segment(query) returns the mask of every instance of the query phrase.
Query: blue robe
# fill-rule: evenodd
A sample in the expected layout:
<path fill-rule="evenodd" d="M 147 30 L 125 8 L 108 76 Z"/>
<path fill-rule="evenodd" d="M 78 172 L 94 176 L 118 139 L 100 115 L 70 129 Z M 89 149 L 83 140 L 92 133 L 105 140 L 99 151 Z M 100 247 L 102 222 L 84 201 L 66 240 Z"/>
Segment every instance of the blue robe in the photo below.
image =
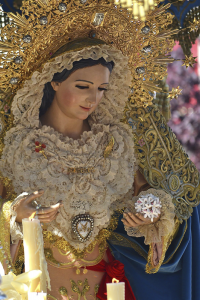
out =
<path fill-rule="evenodd" d="M 200 219 L 200 207 L 195 207 L 192 215 L 187 222 L 187 229 L 185 233 L 186 225 L 186 221 L 181 224 L 177 235 L 171 244 L 167 251 L 164 263 L 156 274 L 149 274 L 145 273 L 145 266 L 147 261 L 132 248 L 112 244 L 111 241 L 109 244 L 115 258 L 123 263 L 125 268 L 125 273 L 131 285 L 136 298 L 136 300 L 200 300 Z M 122 215 L 121 217 L 116 232 L 137 244 L 148 254 L 148 247 L 143 242 L 143 238 L 136 238 L 128 237 L 121 221 Z M 173 256 L 169 262 L 165 264 L 165 263 L 172 254 Z M 178 245 L 180 246 L 174 254 L 174 252 Z"/>

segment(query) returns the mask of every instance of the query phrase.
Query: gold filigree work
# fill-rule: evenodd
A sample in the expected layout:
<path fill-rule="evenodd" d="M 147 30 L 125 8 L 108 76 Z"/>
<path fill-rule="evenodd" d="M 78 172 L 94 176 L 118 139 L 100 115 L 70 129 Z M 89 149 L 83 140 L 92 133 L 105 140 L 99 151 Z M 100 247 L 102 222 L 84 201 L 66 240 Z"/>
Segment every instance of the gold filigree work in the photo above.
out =
<path fill-rule="evenodd" d="M 193 211 L 192 207 L 197 206 L 200 202 L 200 176 L 198 171 L 193 163 L 189 159 L 183 148 L 180 144 L 171 130 L 167 125 L 164 118 L 155 106 L 150 106 L 147 108 L 142 107 L 138 108 L 130 101 L 125 110 L 125 116 L 123 121 L 129 124 L 133 129 L 135 141 L 135 149 L 136 149 L 139 161 L 139 167 L 149 184 L 156 189 L 162 189 L 173 196 L 173 202 L 175 206 L 175 212 L 180 221 L 188 219 Z"/>
<path fill-rule="evenodd" d="M 149 91 L 158 89 L 152 81 L 157 81 L 165 76 L 167 70 L 166 66 L 167 56 L 174 43 L 171 37 L 174 33 L 166 29 L 172 22 L 171 15 L 166 12 L 168 5 L 164 6 L 156 7 L 154 11 L 149 11 L 146 16 L 146 23 L 142 21 L 136 21 L 128 10 L 116 5 L 111 1 L 102 0 L 97 3 L 95 0 L 81 1 L 72 1 L 63 0 L 62 4 L 66 6 L 65 11 L 59 10 L 59 2 L 54 0 L 44 1 L 38 1 L 28 0 L 23 2 L 21 9 L 23 14 L 10 14 L 12 22 L 4 27 L 1 31 L 1 48 L 3 52 L 0 56 L 0 61 L 3 66 L 0 75 L 1 78 L 0 83 L 1 99 L 3 106 L 8 105 L 9 107 L 16 91 L 22 87 L 25 81 L 31 77 L 34 71 L 40 71 L 45 63 L 59 54 L 58 50 L 66 44 L 75 39 L 82 38 L 100 39 L 105 43 L 114 47 L 122 51 L 125 56 L 129 57 L 130 67 L 133 77 L 132 87 L 134 91 L 134 98 L 137 104 L 149 104 L 152 100 Z M 6 119 L 4 116 L 3 123 L 12 122 L 12 114 L 9 112 L 10 117 Z M 151 51 L 146 51 L 146 47 L 150 47 Z M 81 49 L 87 46 L 83 44 Z M 6 125 L 5 131 L 9 130 Z M 91 23 L 91 16 L 94 16 Z"/>
<path fill-rule="evenodd" d="M 80 300 L 82 296 L 84 300 L 88 300 L 87 299 L 85 295 L 90 289 L 90 287 L 88 283 L 88 281 L 86 278 L 83 283 L 81 280 L 76 281 L 78 282 L 77 283 L 73 280 L 70 280 L 71 284 L 71 290 L 76 293 L 78 294 L 78 300 Z M 79 288 L 82 287 L 82 290 Z"/>
<path fill-rule="evenodd" d="M 112 233 L 116 228 L 118 224 L 118 217 L 122 214 L 123 210 L 117 210 L 111 218 L 110 224 L 106 229 L 102 229 L 97 236 L 93 242 L 87 247 L 82 250 L 76 249 L 72 246 L 63 238 L 54 235 L 49 231 L 43 231 L 44 243 L 47 245 L 58 248 L 62 252 L 59 252 L 65 255 L 67 253 L 71 255 L 71 261 L 68 263 L 62 263 L 57 261 L 53 256 L 52 250 L 48 246 L 45 246 L 45 256 L 49 263 L 59 268 L 68 268 L 73 265 L 76 260 L 80 260 L 80 266 L 95 265 L 99 263 L 102 259 L 104 254 L 107 247 L 107 241 Z M 84 256 L 88 253 L 92 253 L 96 245 L 98 245 L 99 255 L 93 260 L 87 260 Z"/>

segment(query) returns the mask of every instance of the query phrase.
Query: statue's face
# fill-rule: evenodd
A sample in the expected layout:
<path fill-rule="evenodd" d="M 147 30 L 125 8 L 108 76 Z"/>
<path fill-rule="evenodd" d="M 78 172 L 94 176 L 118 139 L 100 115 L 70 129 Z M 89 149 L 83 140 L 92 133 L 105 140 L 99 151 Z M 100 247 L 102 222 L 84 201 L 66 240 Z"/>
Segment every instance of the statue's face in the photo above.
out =
<path fill-rule="evenodd" d="M 70 118 L 84 120 L 95 110 L 103 96 L 104 92 L 108 87 L 109 80 L 110 74 L 109 69 L 99 64 L 94 66 L 88 67 L 74 71 L 66 80 L 61 83 L 51 82 L 52 86 L 55 91 L 55 96 L 53 102 L 63 114 Z"/>

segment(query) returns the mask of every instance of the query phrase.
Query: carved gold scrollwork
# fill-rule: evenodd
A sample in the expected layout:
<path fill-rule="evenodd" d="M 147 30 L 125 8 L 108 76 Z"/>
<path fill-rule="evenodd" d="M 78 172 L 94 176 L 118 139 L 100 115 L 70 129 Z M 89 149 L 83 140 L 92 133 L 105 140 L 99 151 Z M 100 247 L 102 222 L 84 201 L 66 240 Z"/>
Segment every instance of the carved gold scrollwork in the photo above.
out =
<path fill-rule="evenodd" d="M 155 188 L 164 190 L 172 195 L 176 214 L 180 221 L 188 219 L 193 211 L 192 207 L 197 206 L 200 201 L 200 176 L 198 171 L 195 166 L 190 160 L 175 135 L 168 126 L 164 118 L 156 107 L 157 106 L 137 107 L 131 104 L 131 102 L 125 107 L 125 115 L 122 121 L 130 125 L 133 130 L 135 141 L 135 146 L 139 161 L 139 167 L 141 171 L 150 185 Z"/>

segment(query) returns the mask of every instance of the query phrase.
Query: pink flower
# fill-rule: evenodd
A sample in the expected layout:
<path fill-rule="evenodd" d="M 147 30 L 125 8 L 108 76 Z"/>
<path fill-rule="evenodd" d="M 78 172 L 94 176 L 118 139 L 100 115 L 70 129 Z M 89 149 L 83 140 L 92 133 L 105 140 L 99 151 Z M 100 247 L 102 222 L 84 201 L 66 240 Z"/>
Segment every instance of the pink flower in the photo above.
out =
<path fill-rule="evenodd" d="M 7 103 L 4 107 L 4 111 L 7 113 L 10 107 L 9 107 Z"/>
<path fill-rule="evenodd" d="M 145 145 L 145 141 L 143 139 L 143 138 L 138 141 L 138 142 L 141 147 Z"/>

